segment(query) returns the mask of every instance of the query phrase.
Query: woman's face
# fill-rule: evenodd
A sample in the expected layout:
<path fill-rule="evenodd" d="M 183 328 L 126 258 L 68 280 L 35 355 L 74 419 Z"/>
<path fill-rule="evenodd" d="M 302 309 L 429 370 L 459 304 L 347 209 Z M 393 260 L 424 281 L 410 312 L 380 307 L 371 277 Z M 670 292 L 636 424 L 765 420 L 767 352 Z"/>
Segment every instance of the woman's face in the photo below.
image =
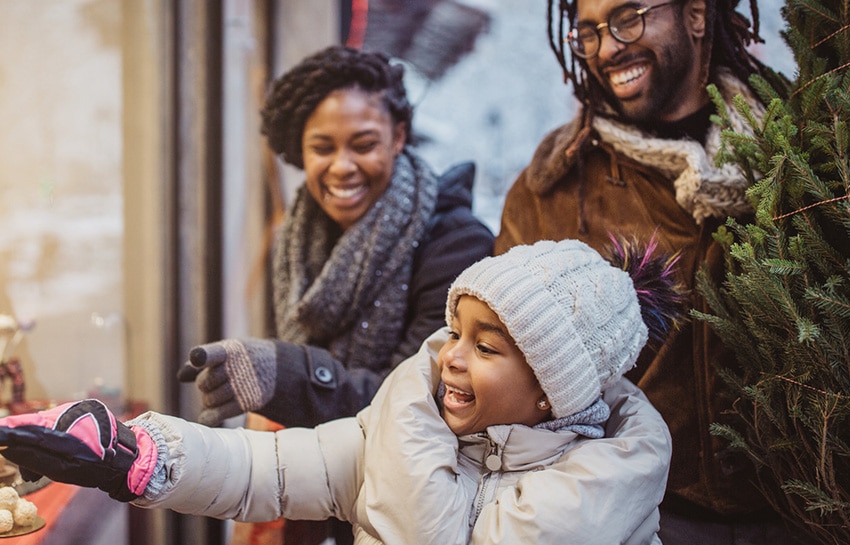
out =
<path fill-rule="evenodd" d="M 306 121 L 302 137 L 304 169 L 307 189 L 325 212 L 343 229 L 347 229 L 363 216 L 390 184 L 396 156 L 400 153 L 405 143 L 405 128 L 403 123 L 395 123 L 383 102 L 380 93 L 370 93 L 357 89 L 341 89 L 332 92 L 320 103 Z"/>
<path fill-rule="evenodd" d="M 537 402 L 545 395 L 530 366 L 497 315 L 483 302 L 473 296 L 463 295 L 459 300 L 452 322 L 450 337 L 439 353 L 438 362 L 446 391 L 443 400 L 443 418 L 456 436 L 484 431 L 488 426 L 502 424 L 522 424 L 533 426 L 549 417 L 549 411 L 538 408 Z"/>

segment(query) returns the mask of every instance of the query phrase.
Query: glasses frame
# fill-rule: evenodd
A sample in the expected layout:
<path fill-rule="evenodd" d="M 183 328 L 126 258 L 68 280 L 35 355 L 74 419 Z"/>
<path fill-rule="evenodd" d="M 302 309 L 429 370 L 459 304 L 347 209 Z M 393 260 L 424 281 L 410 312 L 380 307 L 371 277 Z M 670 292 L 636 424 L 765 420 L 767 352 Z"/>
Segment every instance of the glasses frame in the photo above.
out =
<path fill-rule="evenodd" d="M 670 1 L 648 6 L 637 8 L 632 8 L 629 6 L 623 6 L 614 10 L 608 17 L 606 21 L 597 25 L 587 24 L 587 27 L 593 28 L 597 38 L 597 47 L 593 54 L 587 55 L 577 50 L 573 45 L 572 35 L 578 28 L 572 28 L 563 40 L 569 45 L 571 52 L 584 60 L 591 59 L 597 56 L 601 48 L 602 38 L 601 30 L 607 28 L 610 35 L 618 42 L 624 44 L 628 44 L 635 43 L 643 37 L 646 29 L 646 22 L 645 15 L 653 9 L 671 5 L 678 4 L 678 0 L 672 0 Z M 635 9 L 636 14 L 640 17 L 642 26 L 640 32 L 636 38 L 629 40 L 624 39 L 620 37 L 611 25 L 611 19 L 613 16 L 627 7 L 631 9 Z"/>

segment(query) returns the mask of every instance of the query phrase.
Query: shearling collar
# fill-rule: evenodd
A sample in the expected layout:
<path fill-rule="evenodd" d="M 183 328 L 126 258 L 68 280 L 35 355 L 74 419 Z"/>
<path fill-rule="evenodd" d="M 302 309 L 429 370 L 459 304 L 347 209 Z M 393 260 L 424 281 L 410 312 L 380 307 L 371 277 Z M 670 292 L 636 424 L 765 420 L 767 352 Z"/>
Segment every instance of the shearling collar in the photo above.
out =
<path fill-rule="evenodd" d="M 698 224 L 708 217 L 738 216 L 751 211 L 751 203 L 745 194 L 750 182 L 738 166 L 733 164 L 715 165 L 715 159 L 721 147 L 721 128 L 714 124 L 710 129 L 704 146 L 692 140 L 670 140 L 655 137 L 639 130 L 633 125 L 602 116 L 595 116 L 592 125 L 594 137 L 599 139 L 615 151 L 639 163 L 657 170 L 663 175 L 673 179 L 678 203 L 691 214 Z M 526 173 L 526 183 L 531 190 L 540 195 L 545 193 L 566 176 L 575 165 L 577 157 L 567 157 L 567 150 L 582 129 L 579 115 L 576 119 L 548 134 L 540 144 Z M 736 78 L 727 69 L 718 69 L 717 86 L 724 99 L 733 129 L 738 132 L 752 135 L 752 130 L 733 105 L 732 100 L 737 95 L 741 95 L 759 121 L 763 118 L 764 108 L 745 84 Z"/>

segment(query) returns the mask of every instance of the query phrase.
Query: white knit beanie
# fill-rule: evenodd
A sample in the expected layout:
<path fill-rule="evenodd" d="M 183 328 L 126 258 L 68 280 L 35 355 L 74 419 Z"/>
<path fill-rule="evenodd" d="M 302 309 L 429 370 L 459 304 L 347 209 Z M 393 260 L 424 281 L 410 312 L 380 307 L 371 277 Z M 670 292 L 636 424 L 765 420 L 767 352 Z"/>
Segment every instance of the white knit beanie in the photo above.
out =
<path fill-rule="evenodd" d="M 633 367 L 648 337 L 648 330 L 642 319 L 638 299 L 630 274 L 613 266 L 585 243 L 575 240 L 541 241 L 532 245 L 518 246 L 499 256 L 484 258 L 461 273 L 449 289 L 446 311 L 447 324 L 451 325 L 460 295 L 471 295 L 486 303 L 501 319 L 534 372 L 552 407 L 553 416 L 559 418 L 572 415 L 588 407 L 598 399 L 602 391 Z"/>

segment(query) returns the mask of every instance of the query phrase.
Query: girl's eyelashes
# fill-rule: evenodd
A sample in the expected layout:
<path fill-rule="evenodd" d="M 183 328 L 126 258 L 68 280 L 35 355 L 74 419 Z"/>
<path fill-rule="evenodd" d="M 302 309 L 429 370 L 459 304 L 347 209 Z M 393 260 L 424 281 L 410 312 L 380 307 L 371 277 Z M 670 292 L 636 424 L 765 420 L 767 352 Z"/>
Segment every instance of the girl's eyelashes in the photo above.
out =
<path fill-rule="evenodd" d="M 498 350 L 491 346 L 480 341 L 475 342 L 475 349 L 480 353 L 484 355 L 496 355 L 499 353 Z M 455 342 L 459 341 L 461 336 L 459 332 L 455 329 L 451 329 L 448 333 L 449 341 Z"/>
<path fill-rule="evenodd" d="M 494 355 L 498 354 L 498 352 L 490 347 L 486 345 L 480 343 L 476 345 L 478 351 L 485 355 Z"/>
<path fill-rule="evenodd" d="M 500 353 L 498 349 L 487 342 L 479 340 L 476 340 L 474 345 L 476 351 L 485 356 L 497 355 Z M 448 333 L 449 341 L 456 342 L 460 340 L 461 336 L 459 330 L 455 328 L 451 328 Z"/>

